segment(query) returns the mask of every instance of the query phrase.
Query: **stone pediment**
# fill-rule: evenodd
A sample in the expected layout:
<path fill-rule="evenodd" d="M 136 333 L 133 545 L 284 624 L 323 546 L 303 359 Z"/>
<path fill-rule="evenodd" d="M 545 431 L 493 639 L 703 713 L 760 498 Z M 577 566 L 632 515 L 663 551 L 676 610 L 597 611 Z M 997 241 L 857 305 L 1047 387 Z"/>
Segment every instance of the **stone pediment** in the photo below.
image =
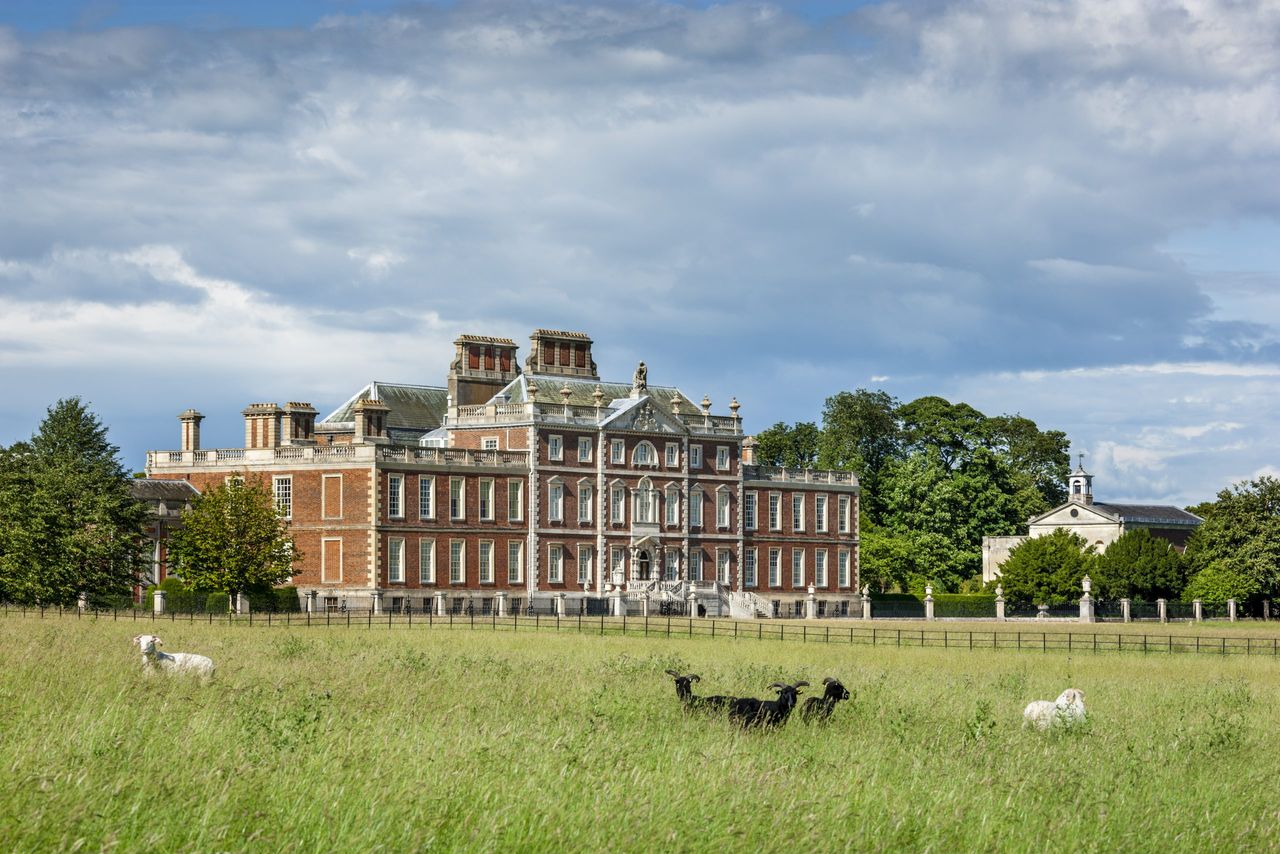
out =
<path fill-rule="evenodd" d="M 646 395 L 633 402 L 605 421 L 602 426 L 612 430 L 620 430 L 677 435 L 683 435 L 687 432 L 684 426 L 669 414 L 664 412 Z"/>
<path fill-rule="evenodd" d="M 1069 528 L 1079 525 L 1098 524 L 1115 524 L 1119 521 L 1113 516 L 1096 507 L 1078 502 L 1069 502 L 1028 521 L 1032 527 Z"/>

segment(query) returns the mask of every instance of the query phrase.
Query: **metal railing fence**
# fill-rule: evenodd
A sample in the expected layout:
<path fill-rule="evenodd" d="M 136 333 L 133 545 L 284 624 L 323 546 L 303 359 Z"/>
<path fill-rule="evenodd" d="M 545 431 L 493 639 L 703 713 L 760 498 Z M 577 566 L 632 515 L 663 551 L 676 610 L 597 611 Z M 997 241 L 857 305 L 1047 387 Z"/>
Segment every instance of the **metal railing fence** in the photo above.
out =
<path fill-rule="evenodd" d="M 87 610 L 2 606 L 0 618 L 95 620 L 159 625 L 182 622 L 241 627 L 387 629 L 458 629 L 503 632 L 566 632 L 618 636 L 685 638 L 729 638 L 745 640 L 968 650 L 1022 650 L 1048 652 L 1091 653 L 1118 652 L 1280 656 L 1280 637 L 1183 635 L 1124 632 L 1011 631 L 897 628 L 847 624 L 842 625 L 694 618 L 680 616 L 616 617 L 573 614 L 562 617 L 539 614 L 498 617 L 495 611 L 439 615 L 410 612 L 375 614 L 371 611 L 329 611 L 317 613 L 254 614 L 172 613 L 158 615 L 138 610 Z"/>

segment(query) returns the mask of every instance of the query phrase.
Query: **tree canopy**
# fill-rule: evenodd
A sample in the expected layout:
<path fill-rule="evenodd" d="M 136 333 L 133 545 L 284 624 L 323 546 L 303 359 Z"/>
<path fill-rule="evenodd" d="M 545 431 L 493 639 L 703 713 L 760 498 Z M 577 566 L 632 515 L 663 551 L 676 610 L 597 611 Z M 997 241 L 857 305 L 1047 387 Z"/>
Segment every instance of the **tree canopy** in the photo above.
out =
<path fill-rule="evenodd" d="M 190 509 L 183 513 L 181 526 L 170 535 L 169 556 L 173 574 L 179 577 L 188 589 L 206 589 L 235 594 L 274 585 L 288 580 L 293 575 L 293 564 L 301 558 L 289 533 L 287 523 L 278 510 L 270 488 L 260 479 L 247 476 L 232 478 L 207 490 L 193 501 Z"/>
<path fill-rule="evenodd" d="M 1181 594 L 1187 583 L 1185 564 L 1181 554 L 1167 541 L 1153 536 L 1146 529 L 1135 529 L 1124 534 L 1111 544 L 1096 558 L 1092 578 L 1096 584 L 1099 597 L 1107 599 L 1129 598 L 1150 601 L 1160 598 L 1175 599 Z"/>
<path fill-rule="evenodd" d="M 861 576 L 864 582 L 883 589 L 894 587 L 918 591 L 931 581 L 940 590 L 954 590 L 980 571 L 982 536 L 1016 534 L 1029 518 L 1064 501 L 1069 462 L 1067 436 L 1061 431 L 1041 431 L 1033 421 L 1017 414 L 988 417 L 972 406 L 930 395 L 904 404 L 883 391 L 860 390 L 835 394 L 825 401 L 821 430 L 811 423 L 777 424 L 757 436 L 757 460 L 764 465 L 809 465 L 815 460 L 819 467 L 856 472 L 862 487 Z"/>
<path fill-rule="evenodd" d="M 21 442 L 0 451 L 0 597 L 24 604 L 73 606 L 81 591 L 95 598 L 127 594 L 136 581 L 143 562 L 142 530 L 147 512 L 145 505 L 130 495 L 129 476 L 118 460 L 118 448 L 108 441 L 106 427 L 77 397 L 57 401 L 29 442 Z"/>
<path fill-rule="evenodd" d="M 1012 549 L 1008 558 L 1001 567 L 1001 575 L 998 581 L 988 583 L 988 587 L 1002 586 L 1006 600 L 1015 605 L 1059 605 L 1078 600 L 1082 594 L 1082 578 L 1092 571 L 1094 559 L 1093 550 L 1080 535 L 1059 528 L 1049 535 L 1027 539 Z"/>
<path fill-rule="evenodd" d="M 1189 539 L 1185 556 L 1193 577 L 1184 597 L 1218 601 L 1230 597 L 1217 595 L 1224 590 L 1232 590 L 1234 598 L 1275 597 L 1280 593 L 1280 481 L 1268 475 L 1253 480 L 1241 482 L 1219 492 L 1216 501 L 1196 507 L 1206 520 Z"/>

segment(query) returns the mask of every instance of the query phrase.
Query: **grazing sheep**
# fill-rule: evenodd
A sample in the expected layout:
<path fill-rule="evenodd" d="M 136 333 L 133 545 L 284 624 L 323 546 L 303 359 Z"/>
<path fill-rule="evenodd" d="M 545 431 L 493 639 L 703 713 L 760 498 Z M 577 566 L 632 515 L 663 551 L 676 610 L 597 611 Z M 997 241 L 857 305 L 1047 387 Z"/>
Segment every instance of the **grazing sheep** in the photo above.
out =
<path fill-rule="evenodd" d="M 808 697 L 801 711 L 801 719 L 807 723 L 814 720 L 823 721 L 829 719 L 837 703 L 842 700 L 847 700 L 851 697 L 849 691 L 836 678 L 828 677 L 823 680 L 826 687 L 823 697 Z"/>
<path fill-rule="evenodd" d="M 1072 726 L 1085 722 L 1084 692 L 1074 688 L 1068 688 L 1054 701 L 1032 701 L 1024 711 L 1024 726 L 1033 725 L 1037 728 L 1043 730 L 1053 726 Z"/>
<path fill-rule="evenodd" d="M 174 673 L 184 673 L 198 676 L 206 680 L 212 678 L 215 668 L 214 662 L 208 657 L 191 653 L 177 653 L 169 654 L 156 650 L 157 646 L 163 645 L 163 641 L 158 637 L 150 635 L 140 635 L 133 638 L 133 643 L 137 644 L 142 652 L 144 672 L 149 674 L 159 671 Z"/>
<path fill-rule="evenodd" d="M 790 685 L 778 682 L 772 683 L 769 687 L 778 691 L 778 699 L 769 701 L 752 698 L 742 698 L 734 700 L 730 706 L 729 717 L 745 729 L 755 726 L 775 727 L 784 723 L 798 702 L 799 688 L 810 684 L 805 681 L 799 681 Z"/>
<path fill-rule="evenodd" d="M 685 707 L 686 711 L 695 711 L 722 710 L 737 698 L 721 695 L 715 695 L 699 697 L 692 694 L 692 683 L 701 679 L 697 674 L 686 674 L 682 675 L 671 669 L 664 671 L 674 678 L 677 696 Z"/>

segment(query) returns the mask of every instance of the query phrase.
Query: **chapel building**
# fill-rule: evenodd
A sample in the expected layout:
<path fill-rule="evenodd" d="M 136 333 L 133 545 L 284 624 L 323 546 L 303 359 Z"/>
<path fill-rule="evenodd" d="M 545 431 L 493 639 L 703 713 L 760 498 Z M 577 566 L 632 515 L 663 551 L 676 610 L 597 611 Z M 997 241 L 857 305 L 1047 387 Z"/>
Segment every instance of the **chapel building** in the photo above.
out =
<path fill-rule="evenodd" d="M 292 583 L 324 608 L 454 612 L 670 612 L 742 617 L 800 615 L 809 602 L 819 616 L 846 616 L 858 600 L 858 480 L 852 473 L 756 466 L 735 398 L 725 414 L 714 414 L 707 396 L 696 404 L 674 387 L 650 385 L 643 361 L 629 383 L 602 381 L 586 334 L 537 329 L 522 371 L 512 339 L 461 335 L 444 387 L 371 382 L 323 419 L 309 403 L 255 403 L 244 409 L 244 447 L 205 450 L 200 444 L 201 413 L 182 412 L 180 450 L 148 452 L 148 477 L 185 480 L 199 490 L 241 475 L 268 479 L 302 556 Z"/>
<path fill-rule="evenodd" d="M 1007 560 L 1012 549 L 1029 538 L 1049 535 L 1059 528 L 1078 534 L 1100 554 L 1112 543 L 1130 530 L 1145 529 L 1154 537 L 1168 541 L 1179 552 L 1184 551 L 1190 534 L 1203 522 L 1201 518 L 1181 508 L 1172 505 L 1124 504 L 1109 502 L 1095 502 L 1092 489 L 1093 476 L 1085 471 L 1082 460 L 1068 478 L 1068 502 L 1028 520 L 1028 534 L 1021 536 L 988 536 L 983 538 L 983 582 L 989 582 L 999 577 L 1001 565 Z"/>

